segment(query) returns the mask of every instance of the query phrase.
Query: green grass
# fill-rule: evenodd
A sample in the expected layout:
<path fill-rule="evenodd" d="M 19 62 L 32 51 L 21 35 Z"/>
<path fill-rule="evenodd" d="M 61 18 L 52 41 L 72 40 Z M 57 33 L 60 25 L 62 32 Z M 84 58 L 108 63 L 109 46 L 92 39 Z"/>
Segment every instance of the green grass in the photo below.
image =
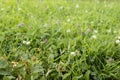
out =
<path fill-rule="evenodd" d="M 119 80 L 120 78 L 120 4 L 120 0 L 105 0 L 107 1 L 101 0 L 56 0 L 0 0 L 0 80 Z"/>

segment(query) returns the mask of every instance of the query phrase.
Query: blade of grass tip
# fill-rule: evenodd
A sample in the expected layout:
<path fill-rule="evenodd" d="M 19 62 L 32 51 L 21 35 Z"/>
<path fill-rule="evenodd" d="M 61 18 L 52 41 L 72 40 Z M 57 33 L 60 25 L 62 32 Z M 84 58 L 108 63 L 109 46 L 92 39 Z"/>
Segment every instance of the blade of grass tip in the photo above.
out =
<path fill-rule="evenodd" d="M 70 40 L 68 43 L 68 53 L 70 50 Z"/>
<path fill-rule="evenodd" d="M 85 78 L 86 80 L 90 80 L 90 70 L 88 70 L 85 74 Z"/>
<path fill-rule="evenodd" d="M 99 56 L 98 58 L 95 54 L 96 58 L 97 58 L 104 68 L 105 68 L 105 67 L 103 63 L 99 58 Z"/>
<path fill-rule="evenodd" d="M 68 66 L 67 66 L 69 70 L 70 68 L 70 71 L 75 75 L 76 75 L 75 71 L 72 69 L 71 69 L 72 68 Z"/>
<path fill-rule="evenodd" d="M 110 75 L 117 79 L 119 78 L 115 75 L 116 74 L 111 73 L 110 74 Z"/>
<path fill-rule="evenodd" d="M 55 61 L 57 61 L 59 59 L 63 56 L 65 55 L 60 55 L 59 57 L 54 60 Z"/>
<path fill-rule="evenodd" d="M 116 63 L 111 67 L 111 71 L 114 72 L 116 69 L 119 69 L 120 67 L 118 65 L 119 65 L 120 62 Z M 117 67 L 118 66 L 118 67 Z M 115 68 L 115 69 L 114 69 Z"/>

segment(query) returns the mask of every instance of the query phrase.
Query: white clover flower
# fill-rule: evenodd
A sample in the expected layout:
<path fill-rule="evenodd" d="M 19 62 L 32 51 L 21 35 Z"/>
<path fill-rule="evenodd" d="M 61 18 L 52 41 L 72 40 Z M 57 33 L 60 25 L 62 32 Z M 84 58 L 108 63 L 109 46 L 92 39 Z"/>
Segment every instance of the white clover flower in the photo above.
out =
<path fill-rule="evenodd" d="M 59 9 L 61 10 L 65 7 L 62 6 L 60 6 Z"/>
<path fill-rule="evenodd" d="M 68 19 L 67 18 L 67 22 L 70 22 L 72 20 Z"/>
<path fill-rule="evenodd" d="M 72 31 L 69 29 L 65 32 L 70 33 Z"/>
<path fill-rule="evenodd" d="M 47 23 L 42 26 L 44 27 L 48 27 L 48 24 Z"/>
<path fill-rule="evenodd" d="M 98 31 L 96 30 L 94 30 L 94 33 L 98 33 Z"/>
<path fill-rule="evenodd" d="M 71 52 L 72 57 L 73 56 L 76 56 L 76 52 Z"/>
<path fill-rule="evenodd" d="M 95 39 L 98 37 L 95 35 L 93 35 L 92 38 Z"/>
<path fill-rule="evenodd" d="M 94 24 L 93 20 L 92 22 L 91 20 L 91 24 Z"/>
<path fill-rule="evenodd" d="M 95 0 L 97 4 L 98 3 L 99 5 L 100 1 L 99 0 Z"/>
<path fill-rule="evenodd" d="M 60 32 L 61 30 L 61 28 L 57 28 L 59 29 L 56 31 Z"/>
<path fill-rule="evenodd" d="M 1 11 L 4 11 L 4 8 L 1 8 Z"/>
<path fill-rule="evenodd" d="M 18 11 L 22 10 L 20 9 L 22 8 L 18 8 Z"/>
<path fill-rule="evenodd" d="M 106 7 L 107 7 L 107 4 L 103 5 Z"/>
<path fill-rule="evenodd" d="M 78 8 L 79 8 L 79 5 L 77 3 L 75 7 Z"/>
<path fill-rule="evenodd" d="M 103 9 L 101 12 L 104 13 Z"/>
<path fill-rule="evenodd" d="M 29 45 L 30 43 L 30 41 L 23 41 L 23 44 Z"/>
<path fill-rule="evenodd" d="M 109 63 L 113 63 L 114 61 L 114 59 L 113 58 L 109 58 L 108 61 Z"/>
<path fill-rule="evenodd" d="M 101 24 L 102 23 L 105 21 L 101 20 Z"/>
<path fill-rule="evenodd" d="M 87 28 L 86 31 L 89 32 L 92 30 L 89 28 Z"/>
<path fill-rule="evenodd" d="M 27 43 L 25 42 L 27 41 L 23 41 L 23 44 Z"/>
<path fill-rule="evenodd" d="M 13 62 L 10 62 L 14 65 L 12 66 L 15 67 L 18 65 L 18 62 L 11 61 Z"/>
<path fill-rule="evenodd" d="M 26 23 L 22 22 L 16 25 L 19 27 L 21 27 L 25 25 L 25 24 Z"/>
<path fill-rule="evenodd" d="M 29 17 L 32 19 L 34 19 L 34 16 L 32 15 Z"/>
<path fill-rule="evenodd" d="M 118 31 L 113 31 L 114 34 L 118 33 L 116 32 Z"/>
<path fill-rule="evenodd" d="M 106 4 L 106 1 L 104 1 L 104 4 Z"/>
<path fill-rule="evenodd" d="M 26 44 L 29 45 L 30 43 L 30 41 L 27 41 Z"/>
<path fill-rule="evenodd" d="M 117 39 L 115 42 L 117 43 L 115 44 L 120 44 L 120 40 Z"/>
<path fill-rule="evenodd" d="M 116 37 L 120 40 L 120 36 Z"/>
<path fill-rule="evenodd" d="M 107 32 L 110 33 L 111 31 L 111 29 L 108 29 Z"/>
<path fill-rule="evenodd" d="M 88 10 L 85 10 L 85 13 L 88 13 Z"/>

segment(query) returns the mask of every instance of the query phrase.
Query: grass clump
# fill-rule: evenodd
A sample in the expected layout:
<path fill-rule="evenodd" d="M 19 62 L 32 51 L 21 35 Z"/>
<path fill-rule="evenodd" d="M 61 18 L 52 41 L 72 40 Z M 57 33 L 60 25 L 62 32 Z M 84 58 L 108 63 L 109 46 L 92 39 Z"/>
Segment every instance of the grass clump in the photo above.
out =
<path fill-rule="evenodd" d="M 0 0 L 0 79 L 5 80 L 119 80 L 120 78 L 120 22 L 119 24 L 120 18 L 120 9 L 119 0 L 111 1 L 87 0 L 83 1 L 71 0 L 65 0 L 61 1 L 61 0 L 56 1 L 52 0 Z"/>

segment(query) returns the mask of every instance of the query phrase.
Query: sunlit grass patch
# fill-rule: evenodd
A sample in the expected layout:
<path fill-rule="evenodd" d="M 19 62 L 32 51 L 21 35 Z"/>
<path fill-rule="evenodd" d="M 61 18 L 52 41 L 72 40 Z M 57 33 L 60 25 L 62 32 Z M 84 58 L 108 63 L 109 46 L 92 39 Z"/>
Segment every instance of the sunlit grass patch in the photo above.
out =
<path fill-rule="evenodd" d="M 59 1 L 51 0 L 1 0 L 0 3 L 0 61 L 0 79 L 7 80 L 16 80 L 16 79 L 20 80 L 24 79 L 25 80 L 47 80 L 45 79 L 52 80 L 119 80 L 120 78 L 120 22 L 119 24 L 120 18 L 120 6 L 118 0 L 112 1 L 87 0 L 63 0 L 65 1 L 57 0 Z"/>

